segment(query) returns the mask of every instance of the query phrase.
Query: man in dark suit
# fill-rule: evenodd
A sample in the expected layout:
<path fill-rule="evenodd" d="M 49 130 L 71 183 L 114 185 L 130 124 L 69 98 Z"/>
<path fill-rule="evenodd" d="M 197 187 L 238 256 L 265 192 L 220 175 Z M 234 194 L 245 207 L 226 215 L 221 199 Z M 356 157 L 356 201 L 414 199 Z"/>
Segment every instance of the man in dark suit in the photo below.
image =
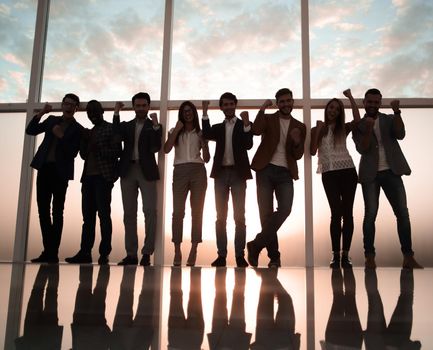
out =
<path fill-rule="evenodd" d="M 60 117 L 51 115 L 41 123 L 42 116 L 52 111 L 52 106 L 48 104 L 30 121 L 26 129 L 28 135 L 37 135 L 45 132 L 44 138 L 33 159 L 31 166 L 38 170 L 36 183 L 38 211 L 44 249 L 40 256 L 30 261 L 39 262 L 58 263 L 58 251 L 61 239 L 63 224 L 63 214 L 65 198 L 69 180 L 73 180 L 74 172 L 74 160 L 78 153 L 80 145 L 80 138 L 83 127 L 74 119 L 74 115 L 79 107 L 79 97 L 70 93 L 64 96 L 61 107 L 64 114 Z M 51 215 L 51 200 L 52 202 L 52 218 Z"/>
<path fill-rule="evenodd" d="M 225 116 L 224 122 L 211 126 L 207 115 L 208 101 L 203 101 L 203 118 L 202 122 L 204 138 L 216 142 L 216 146 L 211 176 L 214 180 L 215 188 L 215 198 L 217 214 L 216 227 L 216 233 L 218 256 L 211 266 L 226 266 L 227 246 L 227 239 L 226 224 L 228 207 L 229 191 L 232 195 L 234 217 L 235 223 L 235 251 L 236 263 L 239 268 L 249 266 L 244 257 L 244 253 L 246 237 L 245 212 L 245 202 L 246 180 L 252 178 L 247 151 L 253 146 L 251 127 L 247 111 L 240 114 L 242 119 L 237 118 L 235 114 L 237 103 L 237 97 L 231 93 L 227 92 L 220 97 L 219 105 Z"/>
<path fill-rule="evenodd" d="M 253 266 L 257 266 L 260 251 L 266 247 L 270 261 L 268 267 L 281 267 L 277 232 L 286 219 L 290 215 L 293 199 L 293 180 L 299 179 L 297 161 L 303 156 L 306 131 L 306 126 L 291 115 L 294 103 L 292 91 L 284 87 L 276 93 L 276 102 L 279 110 L 272 114 L 265 114 L 265 110 L 272 105 L 272 100 L 266 100 L 259 111 L 252 127 L 254 135 L 262 135 L 262 140 L 252 162 L 252 169 L 256 171 L 257 194 L 262 230 L 255 239 L 247 244 L 248 254 L 248 262 Z M 276 210 L 274 212 L 274 192 L 278 203 Z"/>
<path fill-rule="evenodd" d="M 137 254 L 138 246 L 137 223 L 137 205 L 138 189 L 141 193 L 145 223 L 145 238 L 140 265 L 145 266 L 150 265 L 150 255 L 154 253 L 157 214 L 156 209 L 157 200 L 156 183 L 159 178 L 159 172 L 154 154 L 161 149 L 162 127 L 158 122 L 156 113 L 151 113 L 149 119 L 148 114 L 150 107 L 150 96 L 146 93 L 140 92 L 132 97 L 132 103 L 136 116 L 133 120 L 126 122 L 120 122 L 119 112 L 123 105 L 120 101 L 116 103 L 114 112 L 113 125 L 116 134 L 118 134 L 123 142 L 123 150 L 120 157 L 119 171 L 121 180 L 121 189 L 124 212 L 125 244 L 127 255 L 118 265 L 136 265 L 138 261 Z"/>

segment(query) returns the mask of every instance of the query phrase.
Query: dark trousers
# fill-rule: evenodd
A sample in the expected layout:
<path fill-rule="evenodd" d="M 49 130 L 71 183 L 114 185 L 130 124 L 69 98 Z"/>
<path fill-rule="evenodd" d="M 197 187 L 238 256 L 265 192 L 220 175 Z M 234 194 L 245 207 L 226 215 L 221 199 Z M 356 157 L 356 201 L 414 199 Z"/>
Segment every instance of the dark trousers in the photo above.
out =
<path fill-rule="evenodd" d="M 342 236 L 343 250 L 348 252 L 350 249 L 354 228 L 353 215 L 353 207 L 357 183 L 357 174 L 355 168 L 347 168 L 349 169 L 344 169 L 326 172 L 322 174 L 322 181 L 331 211 L 331 216 L 330 231 L 332 247 L 333 252 L 340 252 L 340 242 Z"/>
<path fill-rule="evenodd" d="M 46 163 L 38 172 L 36 181 L 37 193 L 37 202 L 44 249 L 44 253 L 51 256 L 57 256 L 62 234 L 63 224 L 63 215 L 65 198 L 68 185 L 68 180 L 59 176 L 57 172 L 55 163 Z M 52 203 L 52 217 L 51 214 L 51 201 Z"/>
<path fill-rule="evenodd" d="M 94 175 L 90 176 L 85 176 L 82 181 L 82 207 L 83 221 L 81 241 L 81 253 L 90 254 L 94 244 L 95 239 L 96 213 L 98 213 L 100 223 L 101 237 L 101 241 L 99 247 L 99 251 L 100 255 L 108 256 L 111 251 L 112 224 L 111 217 L 111 194 L 113 186 L 113 183 L 105 180 L 101 175 Z"/>

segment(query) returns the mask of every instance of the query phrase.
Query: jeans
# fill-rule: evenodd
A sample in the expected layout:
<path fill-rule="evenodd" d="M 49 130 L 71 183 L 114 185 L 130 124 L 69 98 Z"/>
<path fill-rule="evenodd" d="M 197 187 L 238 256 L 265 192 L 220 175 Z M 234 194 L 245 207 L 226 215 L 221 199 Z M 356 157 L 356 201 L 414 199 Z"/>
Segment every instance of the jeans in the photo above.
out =
<path fill-rule="evenodd" d="M 157 202 L 157 190 L 156 181 L 149 181 L 144 178 L 139 163 L 134 163 L 130 165 L 129 170 L 126 176 L 121 178 L 121 189 L 124 212 L 125 240 L 125 247 L 128 256 L 137 256 L 138 246 L 137 219 L 137 212 L 138 206 L 137 202 L 138 196 L 138 192 L 140 189 L 142 201 L 142 206 L 145 222 L 145 240 L 141 253 L 150 255 L 154 253 L 157 216 L 157 212 L 156 208 Z"/>
<path fill-rule="evenodd" d="M 331 211 L 331 216 L 330 231 L 332 247 L 332 252 L 340 252 L 341 245 L 340 241 L 342 236 L 342 247 L 343 251 L 348 251 L 350 250 L 354 227 L 353 214 L 353 206 L 357 184 L 357 174 L 355 168 L 350 168 L 346 169 L 324 172 L 322 175 L 322 181 Z"/>
<path fill-rule="evenodd" d="M 365 207 L 365 214 L 363 224 L 364 246 L 365 256 L 375 256 L 375 249 L 374 245 L 375 233 L 375 220 L 378 212 L 380 188 L 382 188 L 390 204 L 397 219 L 397 229 L 402 253 L 406 256 L 413 256 L 411 237 L 411 228 L 406 198 L 406 194 L 403 182 L 400 176 L 396 175 L 390 170 L 385 170 L 377 173 L 376 177 L 373 181 L 362 183 L 362 187 Z"/>
<path fill-rule="evenodd" d="M 266 247 L 268 252 L 268 256 L 271 260 L 280 258 L 278 242 L 277 232 L 286 219 L 290 215 L 292 205 L 294 192 L 293 187 L 293 180 L 287 168 L 270 164 L 263 169 L 258 171 L 256 175 L 257 191 L 257 195 L 262 231 L 257 235 L 253 241 L 256 247 L 260 250 Z M 274 192 L 276 197 L 278 206 L 275 212 L 273 205 L 273 196 Z"/>
<path fill-rule="evenodd" d="M 85 254 L 91 254 L 95 239 L 96 213 L 98 213 L 100 222 L 101 240 L 99 247 L 99 254 L 102 256 L 108 256 L 111 251 L 112 223 L 111 218 L 111 194 L 114 183 L 106 181 L 101 175 L 93 175 L 91 176 L 84 176 L 82 184 L 82 207 L 83 221 L 81 241 L 81 251 Z"/>
<path fill-rule="evenodd" d="M 38 172 L 36 181 L 37 201 L 44 251 L 48 255 L 53 256 L 57 256 L 62 234 L 63 224 L 63 215 L 66 192 L 68 185 L 68 181 L 60 177 L 57 173 L 56 164 L 54 163 L 46 163 Z M 51 200 L 52 202 L 52 218 L 51 215 Z"/>
<path fill-rule="evenodd" d="M 235 225 L 235 257 L 244 257 L 244 252 L 246 240 L 245 207 L 246 180 L 241 178 L 233 167 L 225 167 L 221 172 L 214 182 L 216 209 L 217 210 L 216 231 L 217 247 L 219 256 L 226 257 L 227 255 L 227 236 L 226 225 L 228 208 L 229 192 L 231 192 Z"/>

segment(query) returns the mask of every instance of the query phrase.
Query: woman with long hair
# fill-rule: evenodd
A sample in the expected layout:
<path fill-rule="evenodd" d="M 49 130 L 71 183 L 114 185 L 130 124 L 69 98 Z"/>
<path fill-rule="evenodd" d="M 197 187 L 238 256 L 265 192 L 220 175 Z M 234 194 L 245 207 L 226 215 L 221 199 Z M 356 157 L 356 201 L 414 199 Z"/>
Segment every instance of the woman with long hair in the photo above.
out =
<path fill-rule="evenodd" d="M 346 138 L 360 119 L 359 110 L 349 88 L 342 93 L 350 100 L 353 116 L 353 121 L 346 123 L 345 118 L 344 106 L 341 100 L 334 98 L 327 103 L 324 113 L 324 122 L 319 120 L 311 132 L 310 154 L 314 156 L 318 150 L 318 166 L 317 173 L 322 173 L 322 181 L 331 211 L 330 233 L 333 256 L 329 266 L 333 268 L 339 268 L 341 263 L 342 268 L 351 268 L 352 264 L 349 255 L 354 228 L 353 217 L 353 206 L 357 182 L 357 174 L 355 166 L 346 146 Z"/>
<path fill-rule="evenodd" d="M 192 218 L 191 223 L 191 248 L 187 262 L 187 266 L 194 266 L 196 261 L 198 243 L 202 242 L 202 223 L 204 200 L 207 187 L 207 175 L 204 163 L 209 161 L 210 157 L 207 143 L 202 137 L 197 110 L 194 104 L 189 101 L 184 101 L 179 108 L 178 119 L 175 127 L 169 132 L 167 141 L 164 146 L 164 152 L 169 153 L 174 146 L 175 151 L 172 190 L 173 188 L 172 242 L 174 243 L 175 253 L 173 263 L 174 266 L 180 266 L 182 262 L 181 246 L 183 235 L 183 221 L 185 213 L 185 204 L 188 193 L 190 193 L 191 214 Z"/>

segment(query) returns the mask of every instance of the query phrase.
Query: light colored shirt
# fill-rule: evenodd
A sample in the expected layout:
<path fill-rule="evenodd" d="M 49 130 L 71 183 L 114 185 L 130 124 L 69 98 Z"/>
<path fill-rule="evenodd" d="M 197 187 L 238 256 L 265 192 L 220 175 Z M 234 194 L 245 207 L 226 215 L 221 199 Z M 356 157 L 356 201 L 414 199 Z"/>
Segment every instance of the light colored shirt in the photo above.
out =
<path fill-rule="evenodd" d="M 222 162 L 223 167 L 224 166 L 230 166 L 234 165 L 233 146 L 232 138 L 233 132 L 234 127 L 237 119 L 236 117 L 233 117 L 229 119 L 225 119 L 224 123 L 225 125 L 225 145 L 224 154 Z"/>
<path fill-rule="evenodd" d="M 272 164 L 283 167 L 288 168 L 287 158 L 286 153 L 286 146 L 288 130 L 290 125 L 291 118 L 287 119 L 281 118 L 279 118 L 280 126 L 280 133 L 279 142 L 270 162 Z"/>
<path fill-rule="evenodd" d="M 175 144 L 175 148 L 174 165 L 182 164 L 187 163 L 205 163 L 201 156 L 202 140 L 201 136 L 201 132 L 197 133 L 195 129 L 191 131 L 184 131 L 179 134 L 177 144 Z M 171 129 L 168 133 L 172 133 L 174 129 Z"/>
<path fill-rule="evenodd" d="M 328 133 L 322 138 L 320 146 L 318 150 L 318 166 L 317 173 L 322 173 L 330 171 L 351 168 L 355 167 L 354 163 L 347 149 L 345 139 L 343 139 L 339 142 L 334 145 L 334 131 L 332 126 L 328 128 Z"/>
<path fill-rule="evenodd" d="M 378 152 L 379 156 L 378 167 L 377 171 L 381 171 L 386 170 L 390 168 L 386 158 L 385 150 L 382 142 L 380 128 L 379 118 L 376 118 L 374 126 L 374 132 L 377 139 L 378 145 Z"/>
<path fill-rule="evenodd" d="M 134 141 L 134 149 L 133 156 L 132 160 L 139 160 L 139 156 L 138 145 L 139 137 L 140 135 L 145 122 L 145 120 L 143 120 L 136 118 L 135 136 Z"/>

